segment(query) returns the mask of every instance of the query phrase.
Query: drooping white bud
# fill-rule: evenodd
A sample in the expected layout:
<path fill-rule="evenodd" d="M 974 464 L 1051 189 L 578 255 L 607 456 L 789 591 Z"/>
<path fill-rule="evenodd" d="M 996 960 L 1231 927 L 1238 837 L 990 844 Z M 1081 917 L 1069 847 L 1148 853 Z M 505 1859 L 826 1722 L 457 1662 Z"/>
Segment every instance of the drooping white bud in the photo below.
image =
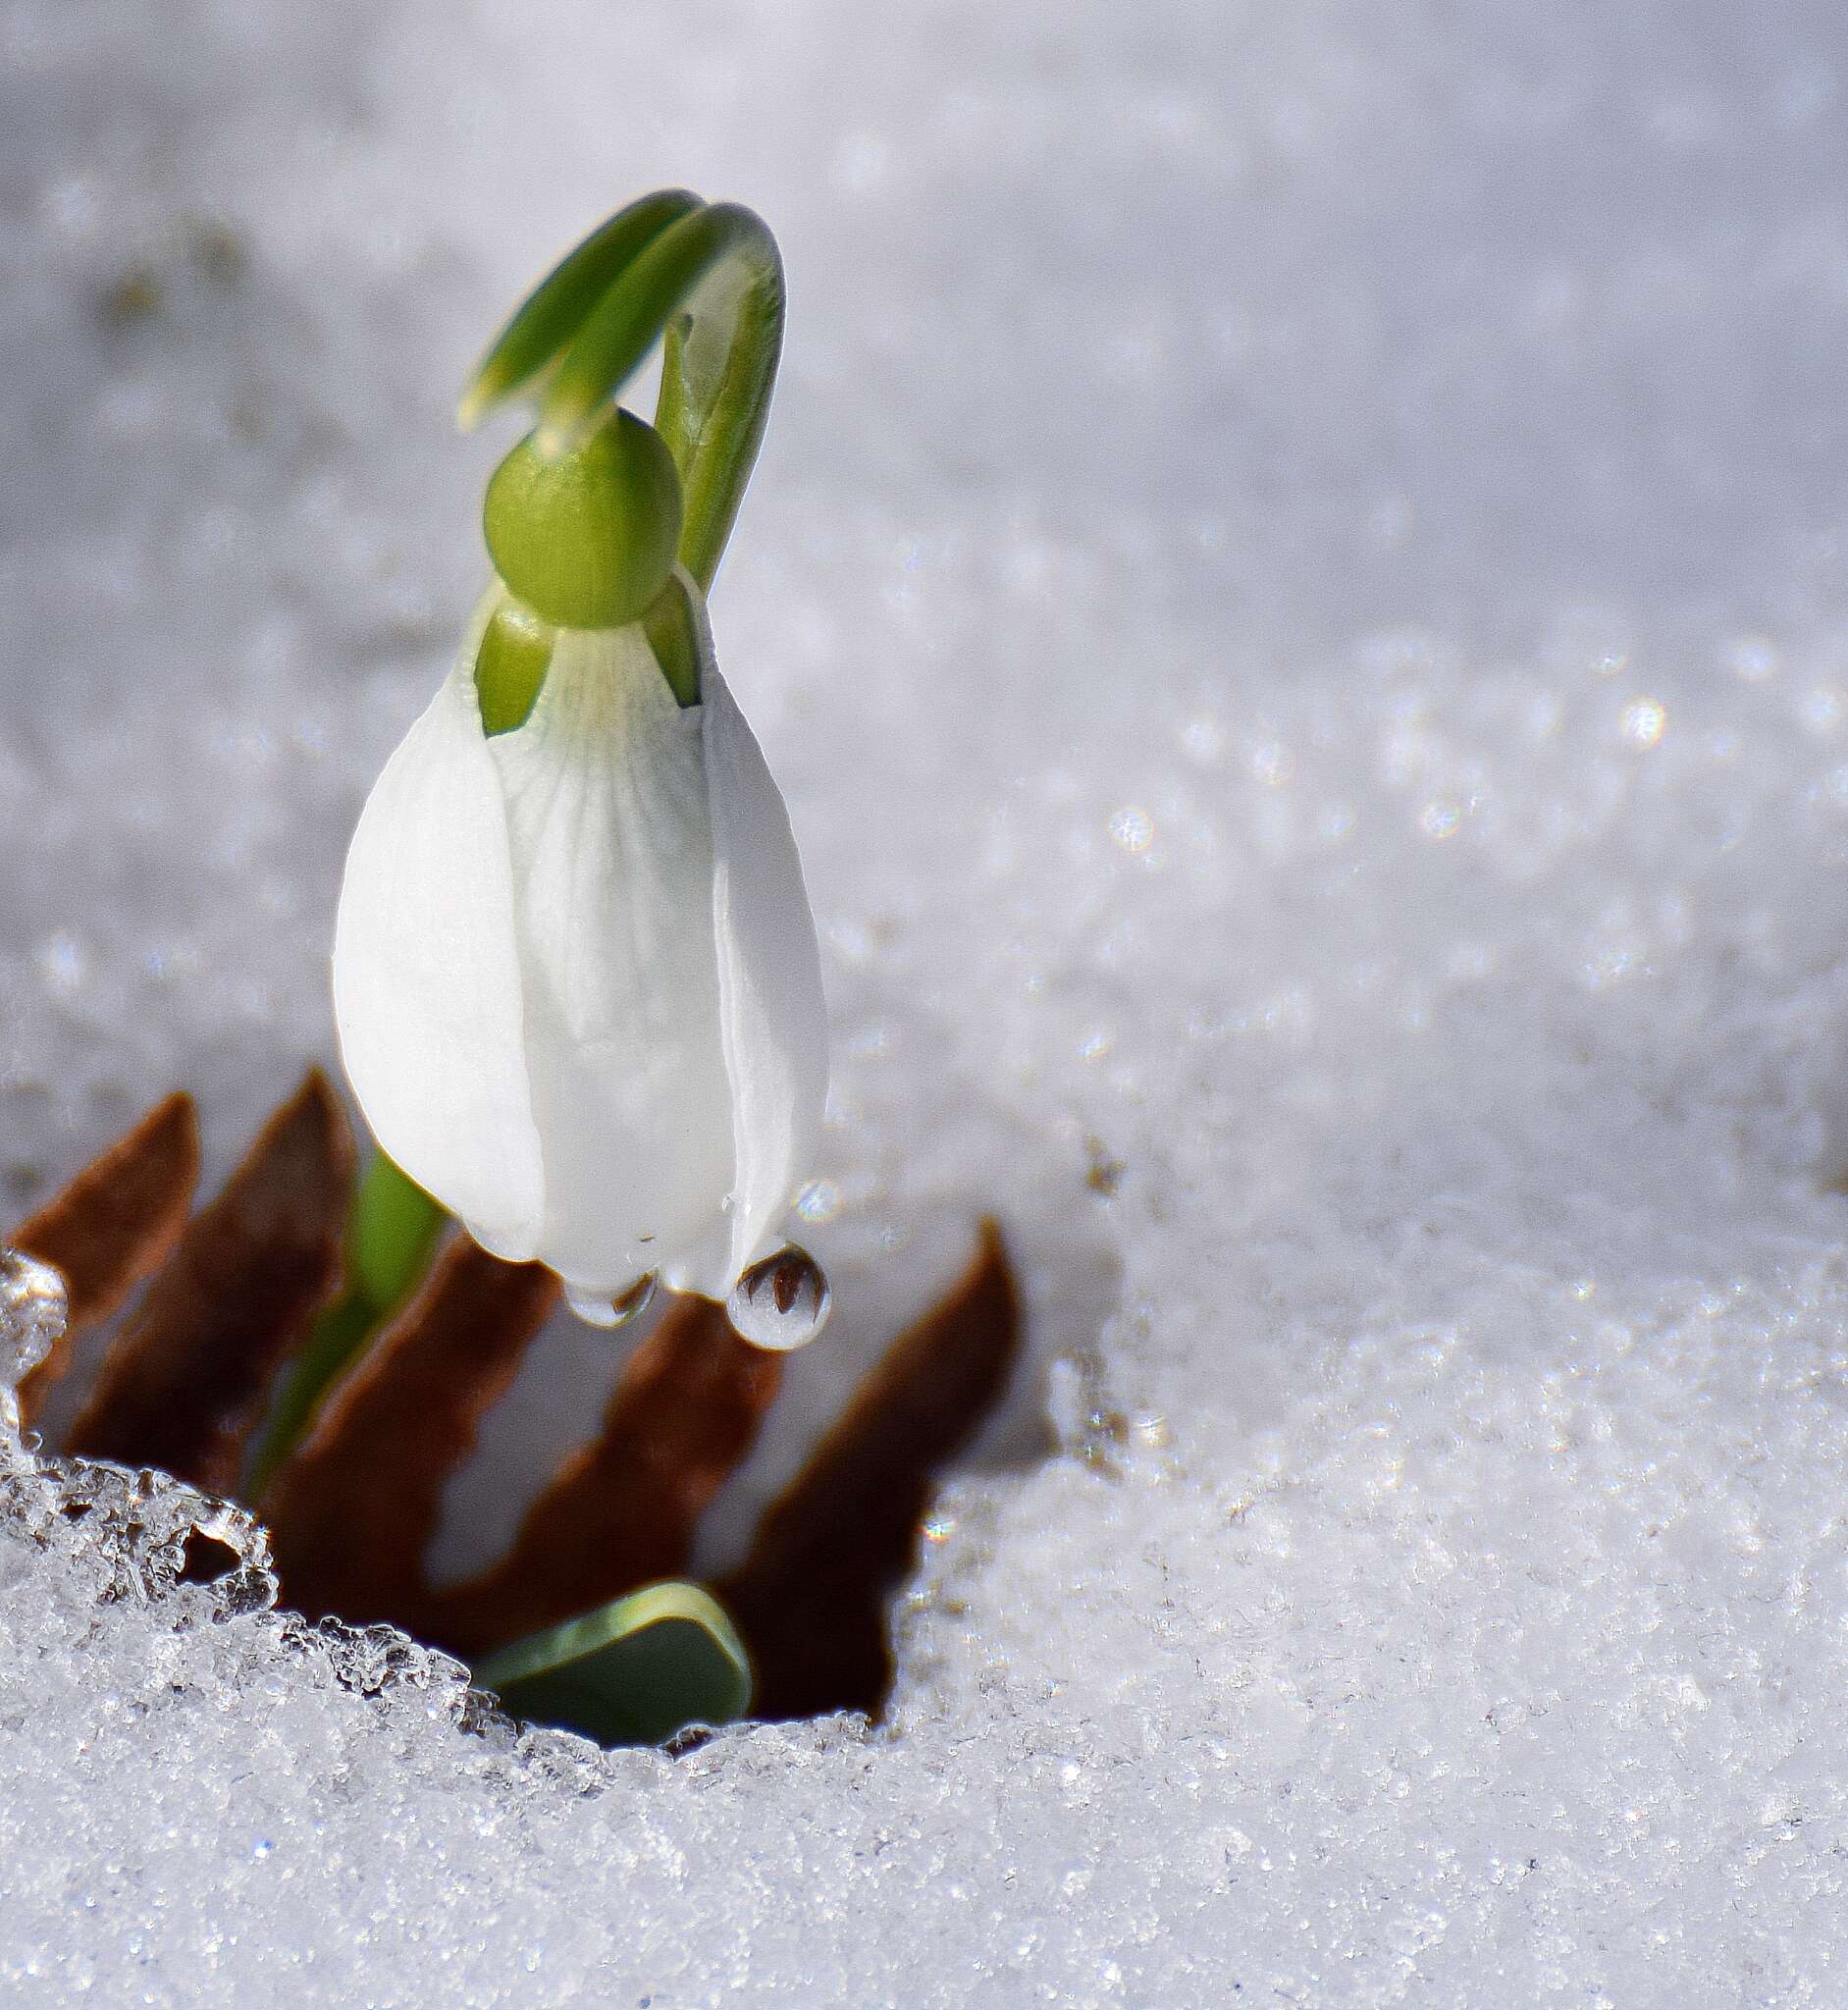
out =
<path fill-rule="evenodd" d="M 446 683 L 388 763 L 364 809 L 346 860 L 334 950 L 335 1012 L 345 1070 L 383 1148 L 498 1255 L 549 1263 L 580 1297 L 611 1296 L 654 1270 L 672 1286 L 720 1297 L 770 1239 L 813 1151 L 826 1081 L 826 1030 L 814 925 L 782 798 L 701 636 L 700 705 L 678 706 L 641 627 L 559 630 L 539 698 L 523 726 L 489 739 L 483 730 L 473 669 L 494 595 L 489 596 Z"/>

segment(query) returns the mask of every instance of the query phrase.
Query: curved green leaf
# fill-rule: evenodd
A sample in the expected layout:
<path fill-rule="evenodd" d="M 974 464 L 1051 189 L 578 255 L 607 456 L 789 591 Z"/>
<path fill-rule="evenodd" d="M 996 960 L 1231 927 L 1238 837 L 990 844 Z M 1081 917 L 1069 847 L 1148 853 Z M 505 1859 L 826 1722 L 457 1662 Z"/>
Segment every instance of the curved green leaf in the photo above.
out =
<path fill-rule="evenodd" d="M 532 291 L 502 328 L 471 375 L 458 405 L 458 421 L 467 429 L 496 404 L 530 389 L 578 331 L 620 275 L 655 238 L 685 216 L 703 207 L 700 197 L 685 189 L 668 189 L 650 193 L 616 213 L 568 253 Z"/>
<path fill-rule="evenodd" d="M 724 1611 L 709 1593 L 690 1583 L 670 1581 L 631 1594 L 574 1619 L 527 1637 L 484 1660 L 472 1672 L 478 1685 L 496 1692 L 510 1712 L 531 1721 L 578 1732 L 607 1746 L 660 1744 L 691 1724 L 719 1724 L 740 1719 L 750 1707 L 751 1675 L 747 1652 Z"/>
<path fill-rule="evenodd" d="M 656 422 L 679 468 L 685 503 L 678 556 L 704 592 L 710 588 L 761 444 L 780 352 L 785 307 L 782 266 L 774 238 L 755 212 L 723 202 L 688 214 L 654 238 L 619 277 L 559 358 L 543 396 L 537 441 L 541 453 L 562 456 L 599 423 L 605 406 L 641 365 L 657 342 L 665 339 L 662 381 Z"/>

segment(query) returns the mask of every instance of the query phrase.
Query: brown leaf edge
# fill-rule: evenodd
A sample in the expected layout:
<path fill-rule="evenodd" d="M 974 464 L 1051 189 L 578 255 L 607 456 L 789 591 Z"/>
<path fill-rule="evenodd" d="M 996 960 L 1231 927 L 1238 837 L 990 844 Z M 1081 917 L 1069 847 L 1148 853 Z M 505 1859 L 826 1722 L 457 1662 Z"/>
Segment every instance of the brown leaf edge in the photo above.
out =
<path fill-rule="evenodd" d="M 27 1427 L 35 1421 L 52 1387 L 70 1367 L 76 1339 L 119 1309 L 135 1286 L 161 1268 L 184 1231 L 198 1182 L 200 1154 L 196 1110 L 190 1095 L 179 1090 L 156 1105 L 6 1238 L 8 1245 L 50 1265 L 64 1280 L 68 1296 L 65 1330 L 46 1356 L 23 1380 L 19 1392 L 22 1420 Z"/>
<path fill-rule="evenodd" d="M 790 1486 L 768 1507 L 745 1564 L 715 1589 L 750 1649 L 756 1675 L 755 1717 L 782 1720 L 852 1709 L 877 1717 L 890 1691 L 894 1670 L 886 1620 L 890 1598 L 915 1565 L 922 1518 L 941 1468 L 977 1432 L 1006 1389 L 1020 1351 L 1023 1322 L 1019 1290 L 999 1225 L 986 1218 L 970 1267 L 941 1301 L 893 1343 Z"/>
<path fill-rule="evenodd" d="M 716 1303 L 678 1299 L 618 1380 L 598 1438 L 571 1457 L 534 1503 L 509 1555 L 472 1583 L 432 1593 L 423 1570 L 445 1485 L 553 1308 L 558 1286 L 539 1265 L 504 1265 L 460 1237 L 336 1396 L 263 1500 L 288 1602 L 313 1616 L 391 1620 L 469 1658 L 686 1567 L 699 1518 L 749 1450 L 780 1384 L 782 1362 L 738 1341 Z M 72 1276 L 73 1329 L 106 1315 L 177 1242 L 179 1246 L 119 1340 L 66 1448 L 77 1455 L 153 1465 L 228 1493 L 275 1367 L 300 1341 L 336 1283 L 353 1173 L 351 1134 L 324 1077 L 312 1070 L 295 1096 L 270 1119 L 219 1197 L 182 1232 L 198 1170 L 196 1113 L 184 1093 L 167 1099 L 16 1232 L 17 1243 Z M 718 1588 L 754 1654 L 761 1719 L 881 1709 L 894 1672 L 885 1619 L 890 1596 L 915 1563 L 920 1523 L 937 1474 L 999 1402 L 1021 1349 L 1020 1296 L 998 1225 L 985 1219 L 973 1262 L 943 1300 L 893 1344 L 795 1479 L 768 1508 L 745 1565 Z"/>
<path fill-rule="evenodd" d="M 218 1196 L 189 1223 L 167 1264 L 124 1326 L 66 1443 L 71 1455 L 161 1467 L 209 1491 L 229 1495 L 237 1486 L 245 1438 L 259 1419 L 275 1366 L 304 1339 L 316 1311 L 337 1283 L 355 1156 L 346 1118 L 324 1076 L 313 1069 L 294 1095 L 269 1119 Z"/>
<path fill-rule="evenodd" d="M 387 1619 L 427 1640 L 433 1636 L 424 1554 L 438 1523 L 445 1483 L 475 1444 L 480 1419 L 503 1393 L 558 1298 L 557 1278 L 539 1264 L 505 1264 L 459 1235 L 442 1252 L 423 1286 L 330 1396 L 307 1435 L 276 1474 L 257 1507 L 270 1530 L 274 1561 L 286 1601 L 313 1619 L 332 1613 L 357 1625 Z"/>
<path fill-rule="evenodd" d="M 599 1437 L 569 1457 L 529 1508 L 508 1555 L 479 1577 L 435 1596 L 430 1613 L 433 1640 L 468 1660 L 598 1607 L 648 1583 L 685 1574 L 699 1520 L 718 1489 L 748 1454 L 782 1381 L 783 1359 L 739 1340 L 719 1304 L 701 1296 L 679 1296 L 628 1361 L 607 1404 Z"/>

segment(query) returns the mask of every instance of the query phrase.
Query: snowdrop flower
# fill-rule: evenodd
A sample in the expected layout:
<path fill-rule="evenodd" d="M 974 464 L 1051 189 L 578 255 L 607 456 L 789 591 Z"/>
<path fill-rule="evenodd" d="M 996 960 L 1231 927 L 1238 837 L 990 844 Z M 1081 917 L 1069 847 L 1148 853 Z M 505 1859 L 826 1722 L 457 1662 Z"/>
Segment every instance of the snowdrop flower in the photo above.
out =
<path fill-rule="evenodd" d="M 486 526 L 499 576 L 478 609 L 451 672 L 378 777 L 352 839 L 339 906 L 332 977 L 341 1054 L 381 1147 L 498 1256 L 550 1264 L 586 1315 L 608 1320 L 610 1302 L 647 1275 L 719 1298 L 768 1243 L 814 1148 L 826 1078 L 825 1020 L 815 929 L 784 802 L 713 657 L 700 587 L 673 562 L 680 500 L 657 433 L 620 411 L 583 448 L 560 462 L 522 443 L 490 485 Z"/>

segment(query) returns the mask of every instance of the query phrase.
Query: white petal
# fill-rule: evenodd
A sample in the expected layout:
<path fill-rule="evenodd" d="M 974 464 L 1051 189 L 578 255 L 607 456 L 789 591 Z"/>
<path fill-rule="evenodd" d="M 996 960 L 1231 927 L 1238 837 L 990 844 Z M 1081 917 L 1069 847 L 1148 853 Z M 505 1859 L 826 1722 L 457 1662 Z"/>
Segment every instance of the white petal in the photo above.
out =
<path fill-rule="evenodd" d="M 335 1013 L 343 1064 L 382 1148 L 497 1252 L 516 1259 L 533 1255 L 545 1206 L 544 1175 L 526 1071 L 520 974 L 514 942 L 512 878 L 500 779 L 480 720 L 472 668 L 487 611 L 484 604 L 450 676 L 391 758 L 365 805 L 349 850 L 338 912 L 333 970 Z"/>
<path fill-rule="evenodd" d="M 812 1170 L 827 1080 L 827 1022 L 814 921 L 783 799 L 756 740 L 708 653 L 702 671 L 704 756 L 712 820 L 713 872 L 711 911 L 716 957 L 720 1028 L 731 1101 L 734 1166 L 726 1233 L 698 1259 L 704 1275 L 688 1275 L 685 1287 L 722 1297 L 787 1211 L 796 1182 Z"/>
<path fill-rule="evenodd" d="M 514 872 L 516 925 L 524 982 L 527 1071 L 544 1157 L 547 1210 L 538 1252 L 581 1292 L 615 1292 L 700 1240 L 718 1211 L 732 1176 L 732 1127 L 711 923 L 713 860 L 699 713 L 679 710 L 639 628 L 562 633 L 537 706 L 524 727 L 488 743 L 502 780 Z"/>

